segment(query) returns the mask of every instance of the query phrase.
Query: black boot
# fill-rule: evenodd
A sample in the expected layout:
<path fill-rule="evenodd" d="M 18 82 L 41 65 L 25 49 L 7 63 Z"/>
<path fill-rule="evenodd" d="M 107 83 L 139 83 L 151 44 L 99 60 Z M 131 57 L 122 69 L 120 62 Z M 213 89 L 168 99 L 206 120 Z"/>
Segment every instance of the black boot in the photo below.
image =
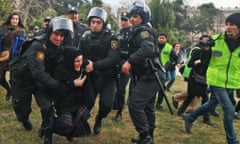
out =
<path fill-rule="evenodd" d="M 52 133 L 49 133 L 45 135 L 44 140 L 44 144 L 52 144 Z"/>
<path fill-rule="evenodd" d="M 142 144 L 153 144 L 153 141 L 151 136 L 150 136 L 148 131 L 146 132 L 144 132 L 140 133 L 139 137 L 132 138 L 131 140 L 133 143 Z"/>
<path fill-rule="evenodd" d="M 10 91 L 7 91 L 6 98 L 7 102 L 9 99 L 10 101 L 11 95 Z"/>
<path fill-rule="evenodd" d="M 32 125 L 30 121 L 28 120 L 24 120 L 26 121 L 22 121 L 22 124 L 24 128 L 28 131 L 31 131 L 32 129 Z"/>
<path fill-rule="evenodd" d="M 102 119 L 98 117 L 100 116 L 97 116 L 95 122 L 94 127 L 93 131 L 94 129 L 94 134 L 99 134 L 101 131 L 101 121 Z"/>
<path fill-rule="evenodd" d="M 149 135 L 151 136 L 153 143 L 154 141 L 154 129 L 149 129 Z"/>

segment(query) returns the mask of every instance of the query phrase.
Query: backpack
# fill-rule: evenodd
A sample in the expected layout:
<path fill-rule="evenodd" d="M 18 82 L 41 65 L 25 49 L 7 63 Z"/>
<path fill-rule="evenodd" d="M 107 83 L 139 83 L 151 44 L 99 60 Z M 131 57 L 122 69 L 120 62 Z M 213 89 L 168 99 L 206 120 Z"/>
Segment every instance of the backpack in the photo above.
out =
<path fill-rule="evenodd" d="M 32 81 L 32 78 L 30 70 L 28 64 L 27 55 L 26 51 L 30 48 L 31 44 L 36 40 L 40 41 L 44 44 L 41 40 L 37 39 L 32 39 L 24 42 L 23 43 L 19 51 L 19 54 L 17 55 L 13 58 L 11 60 L 9 63 L 9 68 L 11 75 L 10 82 L 12 86 L 14 86 Z"/>

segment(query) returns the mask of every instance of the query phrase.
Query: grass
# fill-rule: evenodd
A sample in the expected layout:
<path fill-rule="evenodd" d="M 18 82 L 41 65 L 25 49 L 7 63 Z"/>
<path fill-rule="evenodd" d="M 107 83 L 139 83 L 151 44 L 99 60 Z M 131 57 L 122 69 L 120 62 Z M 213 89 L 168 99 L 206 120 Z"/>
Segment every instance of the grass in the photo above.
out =
<path fill-rule="evenodd" d="M 184 130 L 184 123 L 181 117 L 176 115 L 177 111 L 171 104 L 173 109 L 175 114 L 171 115 L 168 110 L 165 101 L 163 104 L 164 109 L 156 110 L 156 127 L 154 135 L 155 140 L 155 144 L 224 144 L 226 143 L 224 131 L 222 121 L 223 117 L 222 114 L 222 110 L 217 106 L 217 110 L 221 115 L 219 118 L 211 117 L 213 122 L 215 123 L 215 127 L 211 127 L 207 125 L 202 123 L 202 119 L 201 117 L 194 123 L 193 130 L 193 134 L 186 134 Z M 30 131 L 25 131 L 21 124 L 17 121 L 12 108 L 10 101 L 5 101 L 5 90 L 0 86 L 0 144 L 41 144 L 44 142 L 37 135 L 37 131 L 41 122 L 41 118 L 39 113 L 39 109 L 36 105 L 35 101 L 33 101 L 32 106 L 33 111 L 31 115 L 30 119 L 33 124 L 33 130 L 29 132 Z M 116 111 L 113 110 L 103 121 L 102 126 L 102 132 L 98 135 L 93 135 L 86 137 L 78 138 L 74 138 L 73 144 L 129 144 L 131 137 L 134 137 L 138 135 L 129 116 L 128 110 L 126 104 L 123 114 L 123 118 L 121 122 L 117 122 L 112 119 L 115 115 Z M 172 91 L 167 93 L 170 104 L 171 96 L 185 89 L 187 85 L 183 81 L 181 77 L 177 77 L 177 79 L 172 88 Z M 69 142 L 63 137 L 54 134 L 53 139 L 53 144 L 68 144 Z M 89 121 L 92 128 L 94 124 L 94 119 L 97 113 L 98 107 L 97 102 L 91 113 Z M 240 120 L 234 120 L 235 127 L 238 137 L 240 137 Z"/>

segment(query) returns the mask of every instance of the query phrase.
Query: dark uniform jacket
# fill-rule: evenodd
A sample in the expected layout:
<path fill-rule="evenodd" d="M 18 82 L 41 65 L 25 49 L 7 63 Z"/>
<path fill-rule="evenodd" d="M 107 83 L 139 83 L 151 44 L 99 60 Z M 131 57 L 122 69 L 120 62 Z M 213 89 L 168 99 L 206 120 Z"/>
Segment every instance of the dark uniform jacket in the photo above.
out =
<path fill-rule="evenodd" d="M 39 41 L 40 40 L 35 40 L 31 45 L 26 52 L 26 57 L 27 59 L 30 72 L 30 75 L 28 74 L 29 76 L 31 75 L 33 79 L 35 84 L 40 88 L 48 88 L 54 90 L 61 90 L 61 83 L 52 77 L 51 75 L 56 67 L 62 60 L 62 56 L 60 47 L 53 45 L 49 40 L 45 40 Z"/>
<path fill-rule="evenodd" d="M 90 88 L 89 84 L 90 84 L 88 79 L 87 78 L 83 86 L 84 87 L 74 87 L 73 82 L 73 81 L 81 75 L 81 71 L 79 72 L 74 70 L 74 60 L 79 54 L 76 49 L 70 48 L 72 49 L 68 48 L 64 50 L 63 57 L 64 55 L 64 60 L 55 70 L 52 76 L 64 84 L 68 85 L 68 89 L 66 91 L 65 95 L 59 96 L 56 99 L 55 106 L 57 110 L 57 113 L 61 114 L 65 112 L 69 112 L 72 113 L 76 111 L 80 106 L 84 105 L 88 107 L 88 108 L 92 106 L 93 104 L 93 92 Z"/>
<path fill-rule="evenodd" d="M 75 47 L 79 48 L 80 46 L 80 40 L 83 34 L 87 29 L 88 31 L 88 28 L 84 25 L 78 22 L 74 22 L 76 23 L 73 23 L 74 29 L 73 37 L 70 37 L 70 36 L 66 38 L 67 45 L 75 46 Z"/>
<path fill-rule="evenodd" d="M 131 31 L 132 30 L 131 27 L 127 27 L 127 28 L 120 29 L 119 33 L 117 33 L 117 35 L 119 42 L 120 56 L 122 60 L 126 60 L 128 58 L 129 54 L 128 52 L 129 48 L 129 43 L 128 43 Z"/>
<path fill-rule="evenodd" d="M 94 74 L 100 74 L 107 77 L 114 77 L 115 75 L 115 68 L 118 63 L 119 63 L 120 59 L 118 42 L 117 38 L 113 35 L 109 29 L 104 29 L 104 30 L 98 33 L 91 33 L 90 31 L 86 31 L 81 41 L 81 45 L 80 49 L 82 49 L 85 57 L 90 60 L 93 61 L 94 65 Z"/>
<path fill-rule="evenodd" d="M 150 74 L 151 70 L 146 60 L 148 59 L 146 58 L 150 58 L 152 59 L 158 57 L 155 62 L 160 63 L 158 55 L 159 53 L 156 49 L 155 42 L 155 38 L 153 32 L 149 26 L 147 25 L 141 25 L 137 27 L 136 27 L 133 29 L 132 38 L 130 38 L 130 50 L 129 48 L 130 55 L 128 60 L 129 62 L 132 66 L 132 74 L 136 76 L 140 76 Z"/>

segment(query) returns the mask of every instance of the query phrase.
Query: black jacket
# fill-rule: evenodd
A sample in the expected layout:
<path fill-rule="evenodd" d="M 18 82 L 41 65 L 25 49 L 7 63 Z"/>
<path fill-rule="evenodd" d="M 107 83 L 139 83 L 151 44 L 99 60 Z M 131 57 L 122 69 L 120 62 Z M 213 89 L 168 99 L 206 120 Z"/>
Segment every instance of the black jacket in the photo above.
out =
<path fill-rule="evenodd" d="M 114 77 L 115 75 L 115 69 L 116 65 L 120 62 L 119 45 L 118 40 L 116 36 L 112 35 L 111 31 L 107 29 L 104 29 L 104 30 L 98 33 L 93 33 L 89 31 L 86 31 L 81 40 L 81 45 L 80 49 L 84 52 L 84 57 L 94 62 L 94 72 L 92 73 L 100 73 L 108 77 Z"/>
<path fill-rule="evenodd" d="M 81 54 L 77 48 L 73 48 L 68 48 L 63 51 L 63 54 L 64 60 L 55 70 L 53 74 L 53 77 L 60 81 L 68 86 L 64 95 L 60 95 L 56 98 L 55 105 L 57 112 L 58 113 L 71 112 L 75 112 L 79 107 L 83 105 L 87 106 L 88 110 L 93 104 L 93 90 L 91 89 L 89 80 L 87 79 L 84 84 L 83 87 L 74 87 L 73 82 L 77 77 L 78 79 L 81 73 L 77 71 L 74 70 L 74 60 L 77 56 Z"/>
<path fill-rule="evenodd" d="M 57 80 L 52 77 L 51 75 L 53 71 L 56 67 L 62 60 L 62 56 L 60 47 L 56 46 L 49 42 L 49 40 L 44 40 L 38 41 L 40 40 L 35 40 L 31 45 L 26 52 L 26 56 L 28 63 L 29 69 L 34 81 L 39 88 L 47 88 L 53 90 L 57 90 L 61 87 L 61 83 Z"/>
<path fill-rule="evenodd" d="M 153 32 L 151 28 L 147 25 L 139 25 L 141 26 L 134 27 L 133 30 L 132 36 L 131 36 L 129 49 L 130 55 L 128 59 L 128 60 L 132 67 L 132 74 L 138 76 L 146 75 L 147 73 L 151 71 L 151 70 L 146 60 L 149 58 L 153 58 L 157 56 L 159 57 L 159 50 L 158 52 L 155 43 L 155 37 Z"/>

